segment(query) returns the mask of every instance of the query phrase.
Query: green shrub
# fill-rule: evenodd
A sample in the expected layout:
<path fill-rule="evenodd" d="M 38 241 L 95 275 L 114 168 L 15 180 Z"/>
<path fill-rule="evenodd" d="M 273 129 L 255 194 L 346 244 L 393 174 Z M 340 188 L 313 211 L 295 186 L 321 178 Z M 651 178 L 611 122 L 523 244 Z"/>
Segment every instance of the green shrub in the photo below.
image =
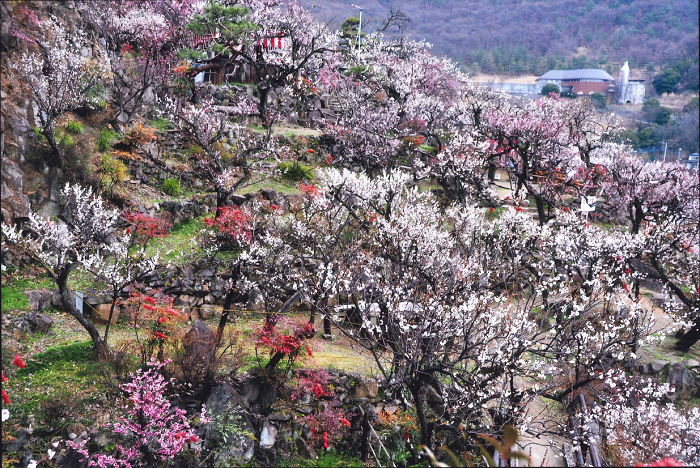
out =
<path fill-rule="evenodd" d="M 42 143 L 46 143 L 48 141 L 47 140 L 45 136 L 42 132 L 41 128 L 37 126 L 33 127 L 33 129 L 34 133 L 39 137 L 39 139 Z"/>
<path fill-rule="evenodd" d="M 595 106 L 598 109 L 606 109 L 607 107 L 607 98 L 604 94 L 595 92 L 597 93 L 593 93 L 590 97 L 591 101 Z"/>
<path fill-rule="evenodd" d="M 119 134 L 110 128 L 106 127 L 100 130 L 100 135 L 96 141 L 97 149 L 100 151 L 107 151 L 110 147 L 113 140 L 119 136 Z"/>
<path fill-rule="evenodd" d="M 199 146 L 194 144 L 191 144 L 183 148 L 182 154 L 183 154 L 188 158 L 193 158 L 195 157 L 204 155 L 204 150 L 200 147 Z"/>
<path fill-rule="evenodd" d="M 71 146 L 74 144 L 74 140 L 73 139 L 70 135 L 66 134 L 60 140 L 60 144 L 65 147 Z"/>
<path fill-rule="evenodd" d="M 101 183 L 102 187 L 111 192 L 113 186 L 126 180 L 127 172 L 126 166 L 120 161 L 111 157 L 110 155 L 105 154 L 102 159 L 100 170 Z"/>
<path fill-rule="evenodd" d="M 280 173 L 283 179 L 290 181 L 313 180 L 313 169 L 310 167 L 296 161 L 293 162 L 283 162 L 278 165 L 277 169 Z"/>
<path fill-rule="evenodd" d="M 175 128 L 171 121 L 166 117 L 162 117 L 149 121 L 149 125 L 159 130 L 157 131 L 163 132 L 167 130 L 171 130 Z"/>
<path fill-rule="evenodd" d="M 83 133 L 83 126 L 80 122 L 76 121 L 68 121 L 65 125 L 65 130 L 70 133 L 75 134 L 79 134 Z"/>
<path fill-rule="evenodd" d="M 560 88 L 556 84 L 550 83 L 546 83 L 542 88 L 540 94 L 547 96 L 552 93 L 560 94 L 561 92 Z"/>
<path fill-rule="evenodd" d="M 181 194 L 181 190 L 179 180 L 174 178 L 167 178 L 163 181 L 162 188 L 163 192 L 171 196 L 178 196 Z"/>
<path fill-rule="evenodd" d="M 107 90 L 103 84 L 98 82 L 92 86 L 87 89 L 84 96 L 89 108 L 100 110 L 106 108 L 108 104 L 107 100 L 108 96 Z"/>

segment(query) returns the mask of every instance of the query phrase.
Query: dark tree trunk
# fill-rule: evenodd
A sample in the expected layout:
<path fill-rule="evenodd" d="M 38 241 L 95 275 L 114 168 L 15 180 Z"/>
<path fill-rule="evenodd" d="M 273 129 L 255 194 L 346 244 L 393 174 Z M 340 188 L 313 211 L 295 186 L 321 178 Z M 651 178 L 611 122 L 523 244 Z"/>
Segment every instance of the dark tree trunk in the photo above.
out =
<path fill-rule="evenodd" d="M 630 208 L 630 216 L 632 224 L 631 233 L 634 234 L 638 234 L 641 226 L 641 223 L 644 219 L 645 215 L 641 203 L 637 202 L 633 202 L 633 204 Z"/>
<path fill-rule="evenodd" d="M 260 115 L 261 124 L 264 128 L 268 129 L 268 125 L 267 106 L 267 100 L 269 93 L 270 89 L 258 87 L 258 96 L 259 100 L 258 105 L 258 111 Z"/>
<path fill-rule="evenodd" d="M 215 338 L 215 345 L 218 346 L 222 338 L 225 327 L 227 323 L 230 311 L 234 300 L 240 296 L 235 290 L 231 290 L 226 296 L 221 317 L 219 323 L 216 333 Z M 237 274 L 235 278 L 237 280 L 238 276 Z M 234 284 L 236 282 L 234 279 Z"/>
<path fill-rule="evenodd" d="M 280 352 L 276 352 L 272 357 L 268 363 L 265 367 L 266 369 L 273 370 L 286 355 L 286 354 Z"/>
<path fill-rule="evenodd" d="M 415 405 L 417 417 L 419 421 L 421 436 L 421 444 L 431 449 L 432 449 L 431 439 L 432 439 L 431 433 L 426 417 L 421 399 L 420 392 L 422 385 L 421 383 L 413 383 L 408 386 L 411 393 L 414 405 Z"/>
<path fill-rule="evenodd" d="M 217 190 L 217 207 L 215 217 L 219 217 L 221 213 L 222 209 L 226 204 L 227 192 L 219 190 Z"/>
<path fill-rule="evenodd" d="M 544 201 L 539 197 L 535 197 L 535 202 L 538 213 L 539 221 L 540 226 L 544 225 L 548 221 L 548 217 L 545 211 L 544 205 Z"/>
<path fill-rule="evenodd" d="M 61 298 L 61 302 L 64 310 L 72 316 L 83 326 L 90 336 L 92 340 L 100 358 L 106 358 L 109 354 L 109 349 L 106 342 L 102 339 L 98 331 L 92 322 L 91 322 L 76 308 L 75 304 L 71 302 L 68 292 L 67 281 L 72 267 L 68 267 L 61 271 L 56 280 Z"/>
<path fill-rule="evenodd" d="M 52 151 L 52 159 L 49 161 L 52 166 L 56 167 L 61 168 L 63 163 L 61 155 L 61 151 L 55 138 L 54 132 L 53 128 L 49 128 L 48 130 L 42 131 L 42 135 L 44 135 L 47 140 L 50 147 Z"/>
<path fill-rule="evenodd" d="M 116 304 L 118 297 L 118 290 L 114 289 L 113 292 L 112 302 L 109 315 L 108 321 L 106 325 L 104 337 L 104 339 L 105 345 L 108 341 L 108 336 L 113 317 L 113 315 Z"/>
<path fill-rule="evenodd" d="M 488 177 L 490 182 L 493 183 L 495 180 L 496 170 L 497 168 L 495 163 L 491 161 L 489 161 L 488 166 L 489 167 L 488 172 Z"/>
<path fill-rule="evenodd" d="M 696 323 L 690 330 L 686 332 L 681 335 L 679 341 L 675 344 L 675 349 L 681 351 L 686 352 L 700 340 L 700 323 Z"/>

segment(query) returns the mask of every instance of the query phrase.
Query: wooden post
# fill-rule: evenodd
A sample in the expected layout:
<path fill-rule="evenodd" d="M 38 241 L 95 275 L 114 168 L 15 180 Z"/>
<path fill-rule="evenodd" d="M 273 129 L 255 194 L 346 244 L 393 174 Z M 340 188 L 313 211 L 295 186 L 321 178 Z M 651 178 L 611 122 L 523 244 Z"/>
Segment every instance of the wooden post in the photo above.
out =
<path fill-rule="evenodd" d="M 573 430 L 575 437 L 579 442 L 578 450 L 575 450 L 576 456 L 576 466 L 582 467 L 585 466 L 583 455 L 583 447 L 580 441 L 578 426 L 576 419 L 572 414 L 570 417 L 570 424 Z"/>
<path fill-rule="evenodd" d="M 588 441 L 589 449 L 591 456 L 591 460 L 594 467 L 602 467 L 601 462 L 597 445 L 593 436 L 590 430 L 590 424 L 586 424 L 586 437 Z M 585 399 L 583 395 L 579 393 L 579 399 L 584 419 L 587 415 L 587 409 Z"/>
<path fill-rule="evenodd" d="M 362 436 L 360 450 L 360 457 L 362 462 L 367 463 L 368 449 L 369 427 L 368 416 L 360 406 L 360 410 L 362 414 L 362 421 L 361 425 L 362 429 Z"/>

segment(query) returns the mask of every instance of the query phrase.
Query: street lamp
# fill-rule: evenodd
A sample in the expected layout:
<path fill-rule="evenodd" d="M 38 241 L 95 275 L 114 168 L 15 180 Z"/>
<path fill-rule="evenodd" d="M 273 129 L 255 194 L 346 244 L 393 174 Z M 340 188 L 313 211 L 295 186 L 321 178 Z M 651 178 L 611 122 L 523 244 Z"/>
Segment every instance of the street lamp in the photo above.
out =
<path fill-rule="evenodd" d="M 361 33 L 362 19 L 362 15 L 363 7 L 357 6 L 359 5 L 352 4 L 352 6 L 359 9 L 360 11 L 359 21 L 358 34 L 358 52 L 359 52 L 361 44 Z"/>

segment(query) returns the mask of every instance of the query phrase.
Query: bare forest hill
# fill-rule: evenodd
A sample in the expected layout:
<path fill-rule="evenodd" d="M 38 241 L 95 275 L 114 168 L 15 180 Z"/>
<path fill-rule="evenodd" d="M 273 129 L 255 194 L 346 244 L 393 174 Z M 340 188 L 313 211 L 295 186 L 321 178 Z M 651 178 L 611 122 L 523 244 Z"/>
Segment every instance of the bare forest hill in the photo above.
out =
<path fill-rule="evenodd" d="M 382 27 L 392 8 L 401 10 L 412 19 L 404 31 L 416 40 L 424 39 L 433 44 L 435 54 L 448 56 L 460 62 L 472 74 L 485 73 L 532 74 L 539 75 L 554 68 L 602 68 L 617 72 L 619 64 L 628 59 L 632 68 L 664 67 L 689 58 L 697 64 L 698 48 L 698 5 L 696 0 L 568 0 L 556 2 L 537 0 L 406 0 L 399 2 L 383 0 L 301 0 L 305 7 L 310 8 L 319 19 L 330 20 L 337 28 L 347 17 L 358 16 L 359 11 L 351 5 L 358 4 L 364 8 L 363 23 L 371 19 L 367 32 Z"/>

